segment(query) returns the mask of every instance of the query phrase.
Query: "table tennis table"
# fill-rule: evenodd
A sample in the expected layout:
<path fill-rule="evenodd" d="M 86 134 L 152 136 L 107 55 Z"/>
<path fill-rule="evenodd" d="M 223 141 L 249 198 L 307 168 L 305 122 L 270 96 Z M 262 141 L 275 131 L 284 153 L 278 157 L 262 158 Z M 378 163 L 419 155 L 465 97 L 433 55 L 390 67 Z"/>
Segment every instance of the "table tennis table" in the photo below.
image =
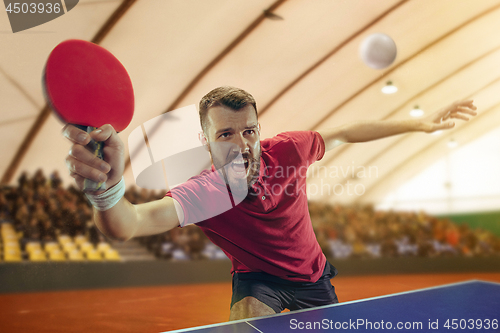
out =
<path fill-rule="evenodd" d="M 268 316 L 173 331 L 169 332 L 232 333 L 279 333 L 303 331 L 307 332 L 352 331 L 378 332 L 385 331 L 430 332 L 500 332 L 500 283 L 473 280 L 463 282 L 399 293 L 301 310 Z"/>

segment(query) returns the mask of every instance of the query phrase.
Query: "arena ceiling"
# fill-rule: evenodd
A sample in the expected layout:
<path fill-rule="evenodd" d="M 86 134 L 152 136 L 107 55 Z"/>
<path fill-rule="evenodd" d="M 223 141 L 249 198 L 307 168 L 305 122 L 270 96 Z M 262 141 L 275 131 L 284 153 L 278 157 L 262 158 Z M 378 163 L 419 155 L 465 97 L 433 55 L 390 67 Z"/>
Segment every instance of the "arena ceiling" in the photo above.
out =
<path fill-rule="evenodd" d="M 252 0 L 139 0 L 135 1 L 81 0 L 76 7 L 59 18 L 28 30 L 12 33 L 6 11 L 0 13 L 0 169 L 3 184 L 14 184 L 20 172 L 42 168 L 46 174 L 57 169 L 67 184 L 70 180 L 63 161 L 70 145 L 60 134 L 62 126 L 46 106 L 41 87 L 41 74 L 48 54 L 61 41 L 73 38 L 93 41 L 108 49 L 120 59 L 129 72 L 135 89 L 136 106 L 133 122 L 121 135 L 125 143 L 130 132 L 148 120 L 168 111 L 197 103 L 202 96 L 215 87 L 225 85 L 241 87 L 253 94 L 257 101 L 263 137 L 269 137 L 285 130 L 318 130 L 362 119 L 410 119 L 409 112 L 416 104 L 427 114 L 459 99 L 474 99 L 480 114 L 468 123 L 460 123 L 452 130 L 436 135 L 413 133 L 368 143 L 343 145 L 326 155 L 315 167 L 330 172 L 310 174 L 309 183 L 319 188 L 344 189 L 343 194 L 310 193 L 311 199 L 342 203 L 379 202 L 389 193 L 446 154 L 450 139 L 463 146 L 498 128 L 500 117 L 500 1 L 494 0 Z M 391 66 L 378 71 L 367 66 L 358 57 L 359 45 L 368 35 L 379 32 L 391 36 L 398 46 L 397 58 Z M 390 96 L 380 92 L 388 80 L 400 89 Z M 353 192 L 357 183 L 362 185 L 363 195 L 348 195 L 348 185 Z M 128 185 L 135 183 L 130 166 L 125 173 Z M 368 174 L 374 167 L 377 174 Z M 357 173 L 364 168 L 366 174 Z"/>

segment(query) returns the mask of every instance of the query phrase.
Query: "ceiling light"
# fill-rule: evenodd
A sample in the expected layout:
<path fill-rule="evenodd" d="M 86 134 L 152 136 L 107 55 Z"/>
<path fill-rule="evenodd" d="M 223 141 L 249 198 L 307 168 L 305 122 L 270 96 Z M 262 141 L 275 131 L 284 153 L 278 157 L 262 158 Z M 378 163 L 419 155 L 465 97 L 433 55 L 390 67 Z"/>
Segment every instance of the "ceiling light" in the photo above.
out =
<path fill-rule="evenodd" d="M 388 81 L 384 87 L 380 90 L 385 94 L 392 94 L 398 91 L 398 88 L 396 86 L 395 87 L 391 81 Z"/>
<path fill-rule="evenodd" d="M 447 144 L 450 149 L 454 148 L 458 146 L 458 141 L 457 143 L 454 139 L 450 139 Z"/>
<path fill-rule="evenodd" d="M 418 105 L 417 105 L 410 111 L 410 115 L 413 117 L 419 117 L 423 116 L 424 112 L 424 111 L 420 109 Z"/>

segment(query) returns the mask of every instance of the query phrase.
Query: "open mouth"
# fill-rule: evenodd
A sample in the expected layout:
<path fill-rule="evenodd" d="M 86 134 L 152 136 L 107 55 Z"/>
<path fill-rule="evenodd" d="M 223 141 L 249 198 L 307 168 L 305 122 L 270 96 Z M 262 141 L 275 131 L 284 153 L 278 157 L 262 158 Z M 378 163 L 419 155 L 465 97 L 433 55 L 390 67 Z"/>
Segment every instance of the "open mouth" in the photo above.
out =
<path fill-rule="evenodd" d="M 241 159 L 236 159 L 231 162 L 230 165 L 229 169 L 232 171 L 233 175 L 237 178 L 245 178 L 247 174 L 249 164 L 248 159 L 244 158 L 239 158 Z"/>

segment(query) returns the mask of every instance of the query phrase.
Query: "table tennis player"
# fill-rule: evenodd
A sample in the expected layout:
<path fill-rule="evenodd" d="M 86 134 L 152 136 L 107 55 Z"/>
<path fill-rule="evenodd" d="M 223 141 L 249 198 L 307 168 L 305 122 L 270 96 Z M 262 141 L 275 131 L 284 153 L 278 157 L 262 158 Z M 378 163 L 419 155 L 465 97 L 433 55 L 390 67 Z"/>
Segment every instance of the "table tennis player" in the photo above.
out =
<path fill-rule="evenodd" d="M 344 143 L 366 142 L 404 133 L 419 131 L 429 133 L 454 127 L 453 119 L 466 121 L 477 112 L 472 100 L 456 102 L 422 119 L 373 121 L 360 121 L 326 130 L 285 132 L 271 138 L 261 140 L 256 103 L 249 93 L 235 87 L 219 87 L 210 92 L 200 100 L 199 113 L 203 133 L 200 138 L 208 150 L 213 164 L 212 171 L 223 166 L 226 183 L 234 185 L 232 189 L 248 190 L 242 202 L 221 214 L 201 221 L 196 221 L 206 202 L 196 197 L 197 191 L 216 191 L 215 187 L 203 183 L 203 176 L 208 170 L 169 191 L 163 199 L 134 206 L 123 197 L 125 186 L 122 175 L 124 170 L 124 145 L 111 125 L 105 125 L 89 134 L 67 124 L 62 134 L 73 143 L 66 160 L 67 167 L 81 190 L 84 180 L 105 181 L 108 189 L 86 195 L 94 206 L 94 219 L 98 228 L 108 237 L 125 240 L 135 237 L 162 233 L 176 227 L 196 222 L 211 241 L 221 248 L 232 261 L 233 289 L 231 304 L 230 320 L 274 314 L 286 309 L 295 310 L 339 302 L 330 281 L 337 273 L 335 268 L 328 263 L 315 237 L 310 219 L 305 191 L 299 190 L 305 185 L 306 175 L 302 170 L 323 157 L 325 153 Z M 105 142 L 105 161 L 97 159 L 84 146 L 92 139 Z M 300 172 L 277 176 L 275 172 L 291 166 Z"/>

